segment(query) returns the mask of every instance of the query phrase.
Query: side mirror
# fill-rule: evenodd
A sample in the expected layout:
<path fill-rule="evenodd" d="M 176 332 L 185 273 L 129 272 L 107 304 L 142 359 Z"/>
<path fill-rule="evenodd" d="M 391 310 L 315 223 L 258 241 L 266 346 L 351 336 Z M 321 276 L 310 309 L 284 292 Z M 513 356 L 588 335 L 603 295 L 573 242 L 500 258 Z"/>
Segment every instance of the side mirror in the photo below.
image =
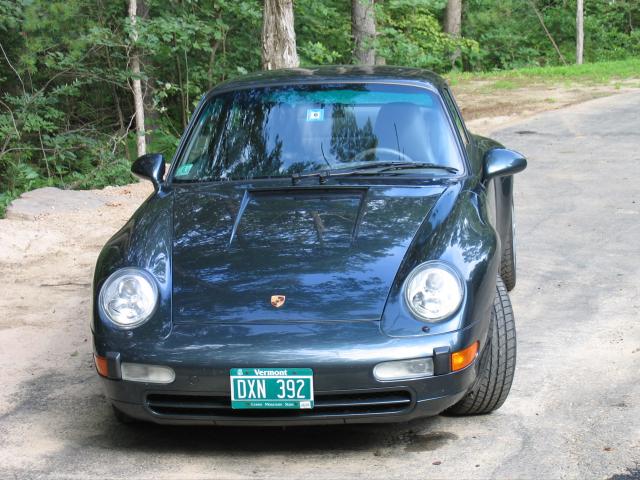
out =
<path fill-rule="evenodd" d="M 138 158 L 133 164 L 131 168 L 132 173 L 141 178 L 149 180 L 153 183 L 156 192 L 159 190 L 165 174 L 165 162 L 162 154 L 147 154 Z"/>
<path fill-rule="evenodd" d="M 513 175 L 522 171 L 527 167 L 527 159 L 521 154 L 512 150 L 500 148 L 489 150 L 485 155 L 484 160 L 484 171 L 483 178 L 485 181 L 496 177 Z"/>

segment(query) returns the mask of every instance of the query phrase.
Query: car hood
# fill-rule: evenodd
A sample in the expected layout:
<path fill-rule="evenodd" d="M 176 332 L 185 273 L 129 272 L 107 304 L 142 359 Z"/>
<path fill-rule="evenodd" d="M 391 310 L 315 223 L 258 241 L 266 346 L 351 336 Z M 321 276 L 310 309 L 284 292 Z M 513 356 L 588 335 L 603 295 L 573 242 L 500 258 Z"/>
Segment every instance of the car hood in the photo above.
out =
<path fill-rule="evenodd" d="M 204 185 L 176 186 L 173 216 L 173 281 L 172 310 L 174 323 L 310 322 L 323 321 L 368 321 L 381 319 L 387 297 L 399 267 L 416 232 L 444 190 L 443 186 L 400 187 L 392 186 L 276 186 L 258 188 L 245 184 Z M 284 303 L 278 307 L 272 306 L 272 296 L 283 296 Z"/>

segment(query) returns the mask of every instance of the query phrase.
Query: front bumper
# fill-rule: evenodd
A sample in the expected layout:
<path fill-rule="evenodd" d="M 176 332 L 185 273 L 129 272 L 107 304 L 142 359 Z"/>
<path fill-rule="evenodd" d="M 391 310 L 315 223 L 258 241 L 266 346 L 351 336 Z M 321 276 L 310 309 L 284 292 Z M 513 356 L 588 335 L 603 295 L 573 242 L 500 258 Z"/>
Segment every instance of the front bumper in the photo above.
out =
<path fill-rule="evenodd" d="M 448 359 L 451 352 L 461 350 L 479 339 L 482 351 L 485 344 L 488 322 L 477 322 L 465 329 L 444 334 L 401 338 L 391 338 L 381 333 L 377 324 L 369 322 L 361 325 L 313 325 L 313 341 L 308 337 L 310 326 L 263 326 L 244 327 L 243 336 L 229 335 L 229 341 L 213 343 L 212 338 L 220 338 L 220 326 L 198 330 L 197 347 L 192 336 L 175 331 L 162 342 L 151 345 L 122 346 L 116 353 L 112 345 L 108 352 L 96 341 L 96 354 L 109 357 L 109 378 L 102 378 L 107 396 L 116 408 L 133 418 L 163 424 L 186 425 L 287 425 L 398 422 L 439 414 L 462 398 L 475 383 L 479 366 L 478 358 L 462 371 L 450 372 Z M 310 410 L 231 410 L 229 372 L 231 368 L 278 367 L 310 367 L 314 373 L 315 408 Z M 435 376 L 410 381 L 380 382 L 373 377 L 373 367 L 383 361 L 426 357 L 433 356 L 436 369 Z M 168 385 L 157 385 L 119 380 L 119 361 L 167 365 L 176 371 L 176 380 Z"/>
<path fill-rule="evenodd" d="M 476 377 L 475 364 L 462 371 L 392 387 L 324 392 L 315 391 L 316 407 L 312 410 L 231 410 L 229 392 L 178 391 L 146 389 L 144 385 L 134 385 L 130 382 L 103 379 L 107 395 L 114 406 L 132 418 L 166 425 L 229 425 L 264 426 L 363 423 L 403 422 L 422 417 L 437 415 L 461 399 L 473 384 Z M 142 399 L 142 403 L 123 401 L 123 397 L 127 399 Z M 441 395 L 423 397 L 432 391 L 438 391 Z"/>

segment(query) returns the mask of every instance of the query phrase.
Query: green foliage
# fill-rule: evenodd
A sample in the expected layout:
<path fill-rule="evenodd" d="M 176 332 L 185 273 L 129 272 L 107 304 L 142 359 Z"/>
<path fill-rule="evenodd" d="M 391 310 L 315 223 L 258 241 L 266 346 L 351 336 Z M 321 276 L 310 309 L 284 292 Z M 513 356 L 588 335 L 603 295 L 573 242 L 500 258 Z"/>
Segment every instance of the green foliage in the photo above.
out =
<path fill-rule="evenodd" d="M 295 4 L 295 22 L 298 51 L 302 66 L 328 64 L 351 64 L 351 35 L 350 2 L 343 0 L 327 0 L 320 2 L 316 0 L 298 0 Z"/>
<path fill-rule="evenodd" d="M 0 214 L 8 202 L 23 191 L 48 185 L 70 188 L 91 188 L 132 181 L 129 168 L 135 153 L 135 136 L 131 131 L 133 107 L 129 83 L 133 76 L 129 68 L 129 60 L 133 47 L 142 54 L 149 148 L 171 157 L 177 145 L 178 139 L 200 97 L 217 82 L 260 68 L 260 46 L 261 2 L 229 0 L 139 0 L 138 41 L 134 44 L 125 0 L 0 0 L 0 44 L 7 56 L 0 55 Z"/>
<path fill-rule="evenodd" d="M 379 40 L 377 51 L 389 63 L 429 69 L 439 72 L 448 71 L 452 66 L 451 56 L 457 51 L 464 59 L 478 51 L 478 43 L 474 40 L 466 38 L 455 38 L 444 33 L 437 15 L 444 7 L 445 1 L 392 0 L 386 3 L 380 4 L 377 14 Z"/>
<path fill-rule="evenodd" d="M 141 55 L 148 151 L 160 151 L 169 159 L 200 97 L 216 83 L 260 69 L 262 0 L 138 0 L 137 41 L 127 16 L 128 0 L 0 0 L 0 217 L 7 203 L 23 191 L 48 185 L 70 188 L 89 188 L 131 181 L 129 167 L 136 154 L 133 118 L 130 59 L 134 50 Z M 640 3 L 636 0 L 590 0 L 585 3 L 585 61 L 597 62 L 637 58 L 626 62 L 591 63 L 582 67 L 538 68 L 561 63 L 533 8 L 537 9 L 569 64 L 575 59 L 575 0 L 464 0 L 462 36 L 454 39 L 441 29 L 447 0 L 387 0 L 376 2 L 377 35 L 374 46 L 387 64 L 414 66 L 446 73 L 453 69 L 477 72 L 532 67 L 498 75 L 491 88 L 514 88 L 531 79 L 566 79 L 590 82 L 638 76 L 640 49 Z M 302 65 L 352 63 L 351 2 L 344 0 L 294 0 L 298 50 Z M 465 73 L 452 73 L 451 81 L 464 81 Z"/>
<path fill-rule="evenodd" d="M 537 16 L 534 7 L 539 11 L 548 30 L 568 63 L 575 63 L 575 30 L 576 0 L 465 0 L 462 27 L 463 36 L 477 40 L 480 47 L 476 54 L 469 57 L 465 64 L 466 69 L 479 71 L 497 69 L 511 69 L 532 66 L 558 65 L 562 63 Z M 639 31 L 637 27 L 640 23 L 640 3 L 636 0 L 585 0 L 585 61 L 593 62 L 628 58 L 640 54 Z"/>
<path fill-rule="evenodd" d="M 617 60 L 627 58 L 631 56 L 640 56 L 640 29 L 636 28 L 640 25 L 640 2 L 636 0 L 618 0 L 610 2 L 585 2 L 585 60 L 590 61 Z"/>

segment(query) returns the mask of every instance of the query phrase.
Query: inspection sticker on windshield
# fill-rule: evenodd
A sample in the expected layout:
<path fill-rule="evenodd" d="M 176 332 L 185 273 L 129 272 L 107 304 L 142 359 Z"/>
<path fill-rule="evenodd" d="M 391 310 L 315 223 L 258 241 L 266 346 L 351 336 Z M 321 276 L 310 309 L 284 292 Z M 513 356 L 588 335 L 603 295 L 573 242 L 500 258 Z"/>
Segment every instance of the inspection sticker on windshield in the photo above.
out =
<path fill-rule="evenodd" d="M 187 175 L 190 171 L 193 165 L 194 164 L 184 164 L 177 168 L 176 175 L 181 176 Z"/>
<path fill-rule="evenodd" d="M 308 122 L 319 122 L 324 120 L 324 109 L 320 108 L 318 109 L 307 109 L 306 120 Z"/>
<path fill-rule="evenodd" d="M 230 370 L 231 392 L 231 405 L 233 409 L 310 409 L 314 406 L 313 383 L 313 373 L 311 369 L 305 368 L 234 368 Z"/>

